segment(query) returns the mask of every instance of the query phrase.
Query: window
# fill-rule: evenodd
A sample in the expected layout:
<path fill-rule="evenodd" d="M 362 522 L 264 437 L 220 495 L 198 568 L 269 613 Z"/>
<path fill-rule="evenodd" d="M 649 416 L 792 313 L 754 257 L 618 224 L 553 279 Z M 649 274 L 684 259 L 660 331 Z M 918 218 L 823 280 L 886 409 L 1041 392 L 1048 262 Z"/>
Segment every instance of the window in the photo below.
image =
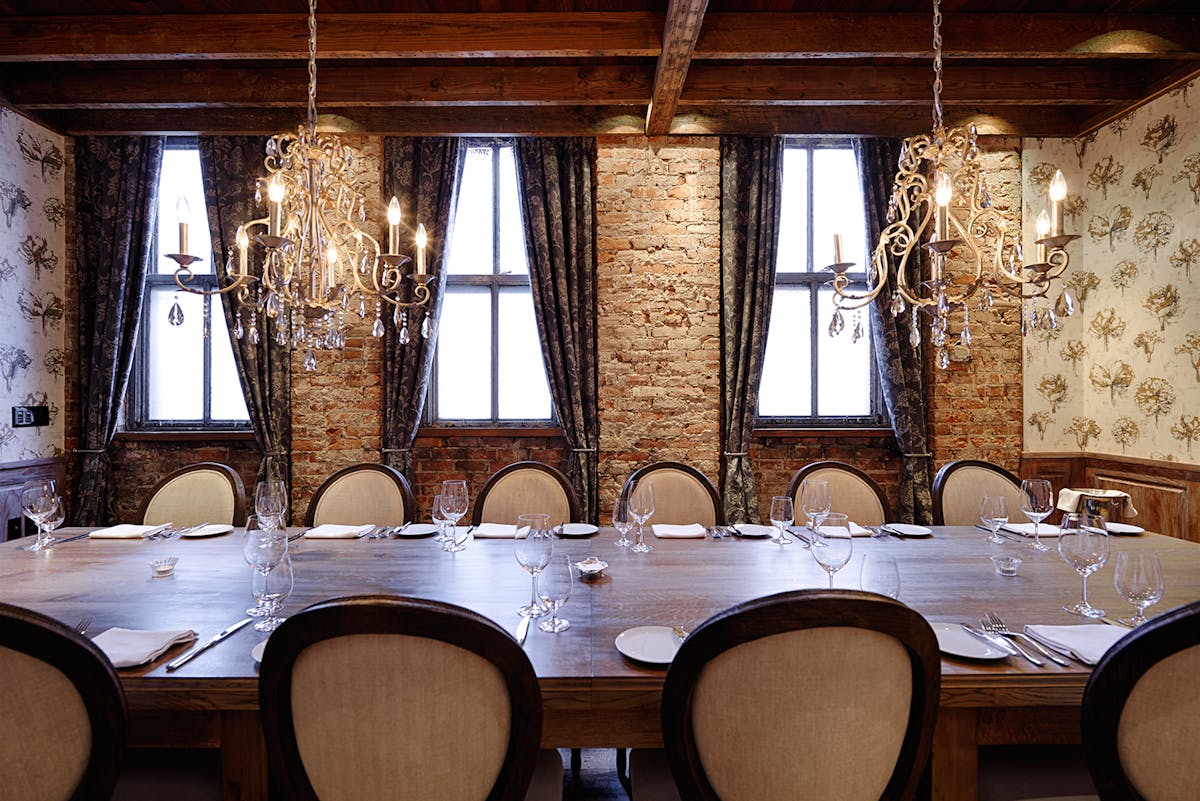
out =
<path fill-rule="evenodd" d="M 788 143 L 784 152 L 776 278 L 759 399 L 758 417 L 760 424 L 796 427 L 821 426 L 879 425 L 881 404 L 870 346 L 868 309 L 843 313 L 845 329 L 835 337 L 828 334 L 834 309 L 832 289 L 825 286 L 833 275 L 823 268 L 833 262 L 833 236 L 840 233 L 843 241 L 843 258 L 859 265 L 849 276 L 862 288 L 868 251 L 864 207 L 856 159 L 849 144 Z M 854 342 L 854 327 L 858 326 L 862 335 Z"/>
<path fill-rule="evenodd" d="M 545 423 L 554 418 L 534 313 L 513 145 L 502 142 L 470 142 L 457 195 L 455 222 L 444 270 L 445 294 L 440 319 L 431 408 L 432 423 L 494 425 L 532 422 Z"/>
<path fill-rule="evenodd" d="M 164 254 L 178 251 L 177 203 L 182 196 L 189 206 L 189 251 L 203 258 L 190 267 L 197 276 L 193 284 L 208 290 L 216 288 L 198 150 L 194 143 L 173 142 L 164 153 L 159 188 L 158 226 L 152 245 L 155 254 L 144 286 L 139 337 L 126 414 L 126 427 L 131 430 L 179 429 L 191 430 L 248 428 L 248 416 L 219 297 L 199 295 L 180 290 L 172 278 L 177 264 Z M 176 302 L 182 312 L 182 322 L 176 326 L 168 318 Z"/>

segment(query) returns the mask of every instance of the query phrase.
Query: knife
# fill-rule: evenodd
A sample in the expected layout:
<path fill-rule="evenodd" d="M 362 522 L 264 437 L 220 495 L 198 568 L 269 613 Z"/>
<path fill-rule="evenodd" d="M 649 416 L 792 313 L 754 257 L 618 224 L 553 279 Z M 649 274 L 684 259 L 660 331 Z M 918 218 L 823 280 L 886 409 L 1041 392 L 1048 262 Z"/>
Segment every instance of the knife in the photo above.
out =
<path fill-rule="evenodd" d="M 521 618 L 516 630 L 515 638 L 519 646 L 523 646 L 527 636 L 530 623 L 531 617 L 526 616 Z"/>
<path fill-rule="evenodd" d="M 994 637 L 978 629 L 976 629 L 967 624 L 960 623 L 961 627 L 971 635 L 995 647 L 999 648 L 1008 654 L 1014 656 L 1018 655 L 1017 650 L 1013 647 L 1004 639 L 998 636 Z"/>
<path fill-rule="evenodd" d="M 246 625 L 252 622 L 253 618 L 247 617 L 221 631 L 203 643 L 199 645 L 167 664 L 166 671 L 174 671 L 213 646 L 232 635 Z"/>
<path fill-rule="evenodd" d="M 48 547 L 53 547 L 63 543 L 70 542 L 91 536 L 89 531 L 84 533 L 64 538 L 55 539 Z"/>

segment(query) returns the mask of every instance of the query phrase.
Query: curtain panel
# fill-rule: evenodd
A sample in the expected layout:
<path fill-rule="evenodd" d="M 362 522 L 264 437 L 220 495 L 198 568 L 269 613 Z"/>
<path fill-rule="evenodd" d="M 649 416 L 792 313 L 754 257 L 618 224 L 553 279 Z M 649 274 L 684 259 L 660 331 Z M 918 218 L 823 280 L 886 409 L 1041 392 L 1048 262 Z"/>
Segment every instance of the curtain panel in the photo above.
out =
<path fill-rule="evenodd" d="M 598 524 L 598 449 L 599 445 L 595 217 L 595 140 L 591 138 L 518 138 L 516 147 L 523 216 L 535 315 L 554 408 L 570 449 L 567 474 L 580 501 L 584 521 Z"/>
<path fill-rule="evenodd" d="M 893 316 L 889 308 L 895 284 L 893 276 L 889 273 L 887 284 L 870 307 L 873 351 L 887 411 L 903 459 L 896 509 L 897 520 L 929 525 L 932 521 L 931 471 L 932 456 L 928 451 L 926 411 L 926 390 L 923 367 L 922 348 L 911 346 L 912 320 L 909 314 Z M 892 185 L 898 166 L 902 142 L 894 139 L 862 138 L 854 142 L 863 187 L 867 229 L 874 237 L 889 224 L 887 218 Z M 910 286 L 920 285 L 925 259 L 922 249 L 922 258 L 910 260 L 908 281 Z"/>
<path fill-rule="evenodd" d="M 241 314 L 244 333 L 241 338 L 231 337 L 234 358 L 255 438 L 262 455 L 257 480 L 282 480 L 291 494 L 291 356 L 289 346 L 276 343 L 273 322 L 261 314 L 257 316 L 259 337 L 256 343 L 250 334 L 250 317 L 238 309 L 234 299 L 235 291 L 219 295 L 229 331 L 234 331 L 237 315 Z M 200 137 L 198 144 L 215 271 L 220 275 L 227 260 L 235 253 L 237 229 L 241 224 L 260 217 L 262 213 L 255 201 L 256 178 L 265 175 L 265 137 Z"/>
<path fill-rule="evenodd" d="M 429 236 L 426 257 L 427 269 L 436 276 L 444 275 L 445 246 L 453 226 L 455 192 L 463 166 L 461 155 L 462 140 L 450 137 L 386 137 L 384 144 L 384 176 L 385 198 L 398 197 L 402 211 L 400 253 L 415 253 L 416 224 L 423 223 Z M 383 353 L 382 420 L 382 462 L 400 470 L 415 487 L 412 452 L 412 445 L 420 425 L 431 375 L 444 288 L 443 280 L 435 280 L 429 286 L 433 294 L 427 306 L 410 309 L 405 320 L 398 322 L 399 314 L 384 314 L 385 329 Z M 427 339 L 419 333 L 426 314 L 430 323 L 430 334 Z M 409 337 L 405 344 L 399 340 L 399 327 L 402 323 L 408 327 Z M 411 283 L 407 282 L 400 296 L 406 301 L 412 298 Z"/>
<path fill-rule="evenodd" d="M 134 354 L 144 279 L 152 257 L 151 245 L 157 221 L 158 183 L 164 146 L 163 137 L 82 137 L 75 139 L 75 257 L 79 287 L 78 314 L 78 350 L 80 357 L 80 460 L 72 525 L 93 526 L 115 522 L 114 493 L 107 450 L 114 436 Z"/>
<path fill-rule="evenodd" d="M 779 137 L 722 137 L 720 207 L 721 245 L 720 263 L 722 444 L 720 489 L 727 519 L 732 522 L 748 522 L 760 519 L 749 449 L 756 416 L 769 320 L 772 306 L 778 236 L 783 144 Z"/>

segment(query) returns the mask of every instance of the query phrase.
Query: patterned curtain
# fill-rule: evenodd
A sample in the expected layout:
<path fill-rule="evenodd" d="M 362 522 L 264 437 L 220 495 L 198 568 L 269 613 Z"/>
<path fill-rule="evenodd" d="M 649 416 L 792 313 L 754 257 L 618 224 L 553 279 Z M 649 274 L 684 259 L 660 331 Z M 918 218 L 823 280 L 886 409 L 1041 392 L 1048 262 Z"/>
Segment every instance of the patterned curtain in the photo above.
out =
<path fill-rule="evenodd" d="M 517 157 L 535 314 L 554 407 L 571 450 L 567 473 L 580 501 L 583 520 L 598 523 L 598 454 L 599 434 L 596 332 L 597 322 L 594 177 L 596 140 L 589 138 L 518 138 Z"/>
<path fill-rule="evenodd" d="M 134 353 L 143 284 L 152 256 L 151 244 L 157 222 L 158 184 L 164 146 L 163 137 L 82 137 L 75 140 L 75 256 L 79 286 L 79 331 L 81 423 L 79 471 L 73 525 L 92 526 L 115 522 L 114 496 L 107 450 L 114 435 Z"/>
<path fill-rule="evenodd" d="M 733 522 L 758 521 L 758 504 L 749 452 L 750 440 L 754 428 L 773 293 L 778 232 L 783 142 L 777 137 L 721 137 L 721 191 L 720 214 L 721 236 L 721 273 L 722 445 L 721 493 L 727 519 Z"/>
<path fill-rule="evenodd" d="M 453 224 L 455 190 L 462 168 L 459 138 L 409 138 L 387 137 L 384 149 L 385 200 L 394 195 L 400 200 L 403 217 L 401 229 L 400 253 L 415 254 L 414 239 L 417 223 L 424 224 L 428 233 L 427 266 L 430 273 L 441 276 L 445 253 L 443 248 Z M 443 293 L 443 281 L 436 280 L 429 285 L 434 294 L 428 306 L 411 309 L 403 322 L 409 332 L 408 343 L 401 343 L 396 316 L 386 313 L 383 355 L 382 422 L 382 448 L 383 462 L 400 470 L 414 484 L 412 445 L 419 428 L 431 374 Z M 429 322 L 427 338 L 421 335 L 422 323 L 427 314 Z M 402 296 L 405 301 L 412 298 L 412 292 L 406 289 Z"/>
<path fill-rule="evenodd" d="M 909 314 L 893 316 L 890 310 L 893 282 L 889 274 L 889 281 L 870 308 L 873 349 L 887 410 L 903 460 L 896 511 L 898 521 L 928 524 L 932 522 L 931 471 L 932 457 L 928 450 L 926 411 L 926 392 L 921 348 L 914 348 L 910 343 L 912 322 Z M 888 225 L 887 217 L 892 184 L 899 162 L 902 141 L 893 139 L 863 138 L 854 141 L 863 186 L 867 229 L 874 238 Z M 909 286 L 919 285 L 923 258 L 910 261 Z"/>
<path fill-rule="evenodd" d="M 290 495 L 291 481 L 291 363 L 289 347 L 276 343 L 270 322 L 262 315 L 258 316 L 258 342 L 250 335 L 250 317 L 242 312 L 243 337 L 232 339 L 234 357 L 251 423 L 262 456 L 257 480 L 283 480 Z M 263 216 L 255 201 L 256 178 L 265 174 L 265 137 L 199 137 L 200 161 L 215 264 L 218 274 L 223 273 L 226 260 L 235 250 L 237 227 L 243 223 Z M 238 311 L 232 292 L 220 295 L 229 331 L 235 330 Z"/>

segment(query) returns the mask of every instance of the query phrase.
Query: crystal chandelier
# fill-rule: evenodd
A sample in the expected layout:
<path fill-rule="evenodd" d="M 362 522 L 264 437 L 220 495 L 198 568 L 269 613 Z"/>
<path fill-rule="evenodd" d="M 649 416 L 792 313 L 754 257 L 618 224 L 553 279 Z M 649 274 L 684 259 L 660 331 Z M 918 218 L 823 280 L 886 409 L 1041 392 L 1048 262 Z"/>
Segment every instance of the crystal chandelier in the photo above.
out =
<path fill-rule="evenodd" d="M 354 152 L 333 135 L 316 133 L 316 0 L 309 0 L 307 121 L 294 132 L 274 134 L 266 143 L 264 164 L 268 175 L 257 179 L 255 199 L 260 206 L 266 196 L 267 216 L 241 224 L 225 265 L 226 285 L 210 292 L 188 284 L 194 279 L 189 266 L 200 259 L 187 253 L 186 201 L 179 208 L 180 253 L 168 255 L 180 265 L 174 274 L 176 284 L 186 291 L 209 295 L 234 292 L 236 315 L 233 335 L 257 343 L 271 319 L 279 345 L 305 348 L 304 369 L 316 370 L 316 349 L 343 349 L 350 315 L 374 316 L 373 337 L 383 336 L 385 307 L 393 316 L 402 345 L 410 340 L 407 308 L 428 305 L 434 276 L 426 270 L 427 235 L 423 225 L 417 226 L 415 270 L 405 271 L 412 260 L 398 253 L 401 217 L 400 202 L 393 196 L 387 209 L 388 237 L 386 253 L 375 238 L 360 227 L 366 221 L 365 199 L 355 187 Z M 182 323 L 182 311 L 176 302 L 167 317 L 174 326 Z M 426 311 L 420 327 L 421 336 L 428 337 L 432 326 Z M 413 281 L 411 300 L 402 300 L 404 280 Z"/>
<path fill-rule="evenodd" d="M 1032 328 L 1057 328 L 1059 318 L 1073 313 L 1073 302 L 1064 288 L 1053 305 L 1036 301 L 1047 296 L 1054 280 L 1066 270 L 1070 259 L 1064 247 L 1079 236 L 1063 233 L 1063 204 L 1068 188 L 1060 170 L 1049 185 L 1050 213 L 1043 210 L 1037 220 L 1036 263 L 1024 264 L 1019 236 L 1008 232 L 1003 215 L 994 208 L 979 164 L 976 126 L 945 128 L 941 103 L 942 53 L 940 0 L 933 1 L 933 133 L 909 137 L 903 143 L 888 208 L 887 223 L 872 253 L 865 290 L 855 289 L 847 273 L 854 264 L 841 259 L 840 237 L 835 237 L 834 278 L 828 283 L 834 291 L 835 308 L 829 330 L 835 336 L 844 326 L 842 311 L 860 309 L 875 300 L 893 275 L 892 314 L 897 316 L 912 310 L 911 345 L 916 348 L 921 342 L 920 310 L 930 316 L 930 341 L 937 348 L 936 363 L 941 368 L 948 368 L 947 331 L 951 312 L 962 310 L 963 322 L 959 345 L 969 347 L 971 340 L 969 300 L 982 289 L 977 308 L 984 312 L 993 306 L 995 292 L 1032 301 L 1028 318 L 1022 312 L 1022 333 Z M 922 248 L 929 253 L 929 276 L 914 286 L 908 280 L 910 259 L 920 260 Z M 861 323 L 856 319 L 853 338 L 861 336 Z M 990 248 L 990 270 L 984 270 Z"/>

